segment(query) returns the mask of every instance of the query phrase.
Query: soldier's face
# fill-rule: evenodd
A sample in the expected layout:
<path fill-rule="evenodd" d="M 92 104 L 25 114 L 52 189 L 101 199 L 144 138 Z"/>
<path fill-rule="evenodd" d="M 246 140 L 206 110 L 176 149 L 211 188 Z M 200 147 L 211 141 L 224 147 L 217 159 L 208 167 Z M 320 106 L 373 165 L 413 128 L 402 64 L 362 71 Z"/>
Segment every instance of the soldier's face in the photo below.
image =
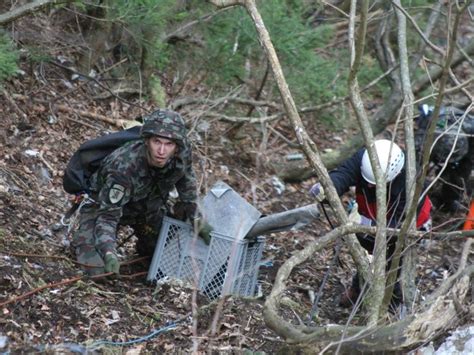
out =
<path fill-rule="evenodd" d="M 176 143 L 172 140 L 162 137 L 154 136 L 149 138 L 146 142 L 148 149 L 148 160 L 151 165 L 157 167 L 164 167 L 169 160 L 174 156 L 178 148 Z"/>

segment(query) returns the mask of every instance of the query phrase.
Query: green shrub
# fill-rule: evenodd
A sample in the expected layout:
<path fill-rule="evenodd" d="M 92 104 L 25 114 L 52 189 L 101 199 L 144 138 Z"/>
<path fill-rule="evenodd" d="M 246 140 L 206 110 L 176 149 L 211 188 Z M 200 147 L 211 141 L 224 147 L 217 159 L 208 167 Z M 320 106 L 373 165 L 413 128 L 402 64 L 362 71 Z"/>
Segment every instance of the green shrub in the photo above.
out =
<path fill-rule="evenodd" d="M 332 37 L 332 29 L 326 25 L 315 28 L 308 24 L 305 17 L 308 12 L 303 3 L 279 0 L 277 1 L 260 1 L 258 5 L 266 27 L 269 32 L 290 88 L 298 104 L 308 103 L 315 104 L 323 102 L 337 95 L 343 95 L 346 89 L 343 81 L 337 80 L 341 70 L 345 71 L 334 58 L 318 55 L 315 50 L 327 45 Z M 258 78 L 262 78 L 266 69 L 266 59 L 260 44 L 253 22 L 246 12 L 242 7 L 236 7 L 216 15 L 212 20 L 202 24 L 199 28 L 199 32 L 204 40 L 205 49 L 181 47 L 181 59 L 187 51 L 192 50 L 191 57 L 195 59 L 194 63 L 206 63 L 210 67 L 207 71 L 207 83 L 216 89 L 225 89 L 238 84 L 242 80 L 253 79 L 258 86 Z M 205 71 L 205 66 L 201 64 L 201 69 L 196 64 L 196 70 Z"/>
<path fill-rule="evenodd" d="M 186 19 L 189 15 L 178 7 L 176 0 L 114 0 L 111 5 L 108 11 L 108 17 L 123 24 L 125 28 L 125 32 L 129 34 L 138 45 L 145 47 L 148 54 L 146 58 L 148 66 L 153 66 L 159 69 L 163 69 L 168 64 L 169 54 L 169 45 L 162 40 L 167 31 L 172 29 L 174 24 Z M 139 50 L 137 53 L 129 52 L 128 54 L 132 56 L 140 54 Z M 139 63 L 143 58 L 134 58 Z"/>
<path fill-rule="evenodd" d="M 145 45 L 148 53 L 146 60 L 149 67 L 172 74 L 175 81 L 198 82 L 203 78 L 216 96 L 222 95 L 243 82 L 250 80 L 258 87 L 267 68 L 266 56 L 260 44 L 253 22 L 243 7 L 238 6 L 221 11 L 216 15 L 192 27 L 192 31 L 184 41 L 179 40 L 169 43 L 163 41 L 164 35 L 173 31 L 205 14 L 209 14 L 218 10 L 213 6 L 201 0 L 176 1 L 172 0 L 114 0 L 110 5 L 109 16 L 123 24 L 127 33 L 132 33 L 135 40 Z M 324 22 L 315 26 L 314 19 L 309 20 L 319 3 L 318 1 L 277 0 L 256 2 L 275 48 L 290 89 L 298 106 L 315 105 L 326 102 L 334 98 L 346 96 L 350 54 L 346 45 L 342 45 L 340 49 L 333 45 L 335 35 L 333 26 Z M 367 53 L 364 57 L 363 64 L 358 74 L 359 83 L 362 88 L 383 73 L 377 62 L 370 54 L 371 49 L 367 45 Z M 382 80 L 364 95 L 383 96 L 387 89 L 386 81 Z M 425 0 L 405 0 L 404 4 L 412 7 L 414 11 L 425 11 L 414 7 L 426 4 Z M 277 92 L 271 73 L 267 83 L 266 92 Z M 332 112 L 327 116 L 334 117 L 338 114 Z"/>
<path fill-rule="evenodd" d="M 10 38 L 7 34 L 0 32 L 0 83 L 14 75 L 15 75 L 18 70 L 18 66 L 19 54 L 15 47 Z"/>

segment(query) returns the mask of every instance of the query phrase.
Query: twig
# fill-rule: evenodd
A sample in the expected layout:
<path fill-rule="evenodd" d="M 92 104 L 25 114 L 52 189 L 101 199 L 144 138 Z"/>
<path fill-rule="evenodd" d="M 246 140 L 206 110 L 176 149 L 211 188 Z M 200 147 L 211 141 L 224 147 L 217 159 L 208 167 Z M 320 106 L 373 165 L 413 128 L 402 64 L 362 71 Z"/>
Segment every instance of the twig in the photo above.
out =
<path fill-rule="evenodd" d="M 53 99 L 51 102 L 55 102 L 62 98 L 64 99 L 72 93 L 77 91 L 77 90 L 81 88 L 89 82 L 86 81 L 82 81 L 73 88 L 66 92 L 66 93 L 58 95 L 58 97 Z M 99 76 L 104 74 L 127 61 L 128 61 L 128 58 L 125 58 L 120 61 L 103 70 L 98 73 Z"/>
<path fill-rule="evenodd" d="M 94 267 L 93 265 L 81 263 L 67 257 L 63 256 L 54 255 L 38 254 L 20 253 L 16 253 L 6 252 L 5 254 L 9 256 L 21 257 L 28 258 L 44 258 L 64 260 L 80 266 L 89 267 Z M 150 256 L 143 256 L 145 257 L 141 257 L 134 259 L 128 260 L 121 263 L 121 265 L 128 265 L 136 263 L 150 258 Z"/>
<path fill-rule="evenodd" d="M 206 14 L 195 20 L 189 22 L 180 27 L 171 33 L 165 34 L 161 37 L 161 42 L 171 42 L 171 40 L 176 38 L 180 39 L 184 37 L 185 34 L 190 32 L 190 29 L 194 26 L 208 21 L 212 19 L 216 16 L 229 9 L 230 8 L 219 9 L 211 13 Z"/>
<path fill-rule="evenodd" d="M 16 297 L 14 297 L 4 302 L 0 303 L 0 307 L 2 307 L 8 304 L 17 302 L 28 297 L 41 291 L 45 289 L 56 287 L 73 283 L 85 278 L 85 276 L 77 276 L 70 279 L 63 280 L 59 282 L 48 284 L 32 290 L 21 295 Z M 96 275 L 99 276 L 111 275 L 113 273 L 106 273 L 108 274 Z"/>
<path fill-rule="evenodd" d="M 104 273 L 92 276 L 86 275 L 82 275 L 78 276 L 68 279 L 53 283 L 48 284 L 29 291 L 19 296 L 10 298 L 10 299 L 4 302 L 0 303 L 0 307 L 13 303 L 15 303 L 30 296 L 42 291 L 46 289 L 62 286 L 74 283 L 81 280 L 94 280 L 101 279 L 106 277 L 116 275 L 112 272 L 107 272 L 109 273 Z M 120 275 L 119 278 L 128 279 L 134 278 L 140 276 L 147 274 L 147 272 L 140 272 L 135 274 L 127 275 Z"/>
<path fill-rule="evenodd" d="M 343 17 L 348 18 L 349 18 L 349 14 L 348 14 L 338 7 L 334 5 L 330 2 L 326 1 L 323 0 L 322 2 L 323 4 L 328 6 L 332 8 L 337 12 L 341 14 Z M 344 22 L 344 27 L 346 24 L 346 22 Z"/>
<path fill-rule="evenodd" d="M 102 88 L 103 89 L 107 91 L 114 97 L 118 100 L 129 105 L 137 107 L 141 109 L 145 109 L 140 105 L 136 104 L 130 101 L 124 99 L 117 95 L 109 88 L 103 84 L 97 79 L 91 76 L 79 72 L 73 68 L 69 67 L 53 61 L 48 62 L 56 66 L 69 71 L 82 77 L 92 81 Z"/>
<path fill-rule="evenodd" d="M 317 294 L 314 301 L 309 315 L 309 319 L 307 321 L 307 325 L 309 325 L 313 319 L 314 319 L 318 312 L 318 304 L 329 276 L 334 267 L 334 266 L 338 264 L 340 250 L 341 250 L 342 245 L 341 241 L 338 241 L 336 246 L 334 250 L 335 250 L 333 259 L 329 267 L 325 273 Z"/>
<path fill-rule="evenodd" d="M 122 262 L 121 265 L 128 265 L 142 261 L 147 260 L 151 258 L 151 256 L 144 256 L 142 257 L 141 257 Z"/>
<path fill-rule="evenodd" d="M 73 112 L 77 114 L 82 116 L 100 120 L 107 123 L 115 125 L 117 127 L 121 128 L 125 126 L 127 122 L 131 122 L 130 120 L 116 119 L 112 119 L 106 116 L 82 110 L 77 110 L 68 106 L 64 105 L 59 105 L 56 107 L 60 110 L 67 112 Z"/>
<path fill-rule="evenodd" d="M 22 181 L 21 177 L 16 174 L 16 173 L 12 171 L 14 169 L 8 169 L 1 167 L 0 168 L 0 172 L 4 173 L 4 174 L 9 176 L 13 181 L 19 185 L 21 185 L 22 188 L 26 190 L 30 189 L 30 187 L 23 181 Z"/>
<path fill-rule="evenodd" d="M 74 261 L 64 256 L 50 255 L 33 254 L 25 253 L 16 253 L 6 252 L 5 254 L 9 256 L 21 257 L 30 258 L 43 258 L 56 259 L 60 259 L 68 261 L 74 262 Z"/>
<path fill-rule="evenodd" d="M 474 81 L 474 77 L 472 77 L 454 87 L 445 90 L 445 94 L 449 95 L 450 94 L 454 94 L 458 92 L 459 91 L 463 91 L 465 94 L 464 88 L 465 88 L 470 85 Z M 435 97 L 439 94 L 438 91 L 436 91 L 426 96 L 420 98 L 414 101 L 414 104 L 421 102 L 427 101 L 430 98 Z"/>
<path fill-rule="evenodd" d="M 291 148 L 300 148 L 300 145 L 297 143 L 292 142 L 292 141 L 287 138 L 277 130 L 271 126 L 269 125 L 268 127 L 272 133 L 273 133 L 280 138 Z"/>
<path fill-rule="evenodd" d="M 26 113 L 19 108 L 18 106 L 9 94 L 4 88 L 2 91 L 2 92 L 5 97 L 7 100 L 21 116 L 25 119 L 28 117 Z"/>
<path fill-rule="evenodd" d="M 39 158 L 51 172 L 53 174 L 54 174 L 54 170 L 55 171 L 53 167 L 47 162 L 43 155 L 43 151 L 41 151 L 38 156 Z"/>
<path fill-rule="evenodd" d="M 430 41 L 429 39 L 423 32 L 419 27 L 416 22 L 401 5 L 394 1 L 391 1 L 391 4 L 396 7 L 399 11 L 403 13 L 404 16 L 408 19 L 419 35 L 424 41 L 428 46 L 438 53 L 443 56 L 445 55 L 445 51 Z"/>
<path fill-rule="evenodd" d="M 121 274 L 120 277 L 122 279 L 131 279 L 136 278 L 140 276 L 147 275 L 148 273 L 148 271 L 141 271 L 143 272 L 133 273 L 135 274 L 125 275 Z"/>

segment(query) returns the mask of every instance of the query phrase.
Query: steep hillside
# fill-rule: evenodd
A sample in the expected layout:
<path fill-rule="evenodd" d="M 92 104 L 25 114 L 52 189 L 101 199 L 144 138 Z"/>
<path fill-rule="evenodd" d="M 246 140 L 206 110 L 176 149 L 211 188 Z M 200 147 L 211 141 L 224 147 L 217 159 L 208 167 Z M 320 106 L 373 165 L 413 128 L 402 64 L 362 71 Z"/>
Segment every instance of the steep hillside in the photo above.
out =
<path fill-rule="evenodd" d="M 78 76 L 76 59 L 83 44 L 78 33 L 64 30 L 64 25 L 51 18 L 38 16 L 33 22 L 27 18 L 17 22 L 16 39 L 22 45 L 40 44 L 47 48 L 50 61 L 34 60 L 27 54 L 21 60 L 22 73 L 5 84 L 0 93 L 0 310 L 0 351 L 23 352 L 52 351 L 85 352 L 88 345 L 93 349 L 121 346 L 128 353 L 140 350 L 161 353 L 210 349 L 226 352 L 248 350 L 272 353 L 282 349 L 284 342 L 265 326 L 262 313 L 263 302 L 270 291 L 278 267 L 296 250 L 300 250 L 309 242 L 323 235 L 331 228 L 324 215 L 303 230 L 277 233 L 267 236 L 259 279 L 259 296 L 252 298 L 229 297 L 211 302 L 187 285 L 177 282 L 152 285 L 144 280 L 149 260 L 137 259 L 132 240 L 127 240 L 127 229 L 121 232 L 122 277 L 115 279 L 88 279 L 81 274 L 70 253 L 68 227 L 61 224 L 61 217 L 68 210 L 70 197 L 62 190 L 62 174 L 68 160 L 78 146 L 88 139 L 119 128 L 119 120 L 131 120 L 154 108 L 153 104 L 135 95 L 124 97 L 110 96 L 105 82 L 100 77 Z M 196 153 L 194 162 L 203 195 L 214 182 L 222 179 L 265 215 L 313 203 L 307 192 L 314 180 L 298 184 L 284 184 L 277 180 L 267 162 L 274 156 L 284 157 L 295 152 L 279 134 L 264 141 L 260 131 L 249 125 L 238 143 L 224 139 L 229 124 L 217 120 L 206 122 L 191 115 L 186 115 Z M 311 262 L 301 266 L 289 279 L 287 317 L 297 323 L 305 320 L 311 309 L 313 297 L 328 272 L 328 279 L 321 297 L 318 321 L 324 324 L 347 322 L 351 311 L 338 306 L 339 295 L 350 283 L 353 271 L 351 259 L 343 247 L 340 264 L 333 266 L 333 248 L 316 254 Z M 444 277 L 456 268 L 461 241 L 425 241 L 420 244 L 419 288 L 424 291 L 435 288 Z M 312 132 L 323 148 L 336 146 L 343 137 L 335 138 L 331 132 Z M 293 136 L 288 123 L 281 119 L 272 127 Z M 191 93 L 182 92 L 180 97 L 167 97 L 170 103 Z M 436 215 L 437 220 L 463 216 Z M 362 315 L 357 315 L 349 321 L 356 325 Z"/>

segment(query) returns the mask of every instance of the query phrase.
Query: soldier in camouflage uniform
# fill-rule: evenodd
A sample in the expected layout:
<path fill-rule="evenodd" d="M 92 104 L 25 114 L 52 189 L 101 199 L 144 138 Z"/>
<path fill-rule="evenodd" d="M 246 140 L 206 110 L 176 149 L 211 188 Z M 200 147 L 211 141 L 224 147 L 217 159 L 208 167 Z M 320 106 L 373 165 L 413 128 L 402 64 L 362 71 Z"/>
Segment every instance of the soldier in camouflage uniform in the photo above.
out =
<path fill-rule="evenodd" d="M 92 275 L 108 272 L 120 273 L 116 249 L 116 233 L 119 225 L 128 225 L 133 228 L 137 237 L 137 252 L 141 255 L 149 255 L 153 254 L 162 220 L 166 210 L 166 204 L 170 191 L 176 186 L 180 200 L 176 206 L 178 217 L 193 219 L 196 213 L 196 182 L 192 164 L 190 145 L 186 137 L 186 129 L 183 119 L 178 113 L 167 110 L 158 110 L 147 116 L 141 129 L 142 139 L 130 142 L 117 149 L 104 159 L 99 168 L 90 179 L 91 196 L 94 202 L 83 207 L 80 212 L 80 226 L 73 236 L 72 246 L 78 261 L 83 264 L 86 272 Z M 200 233 L 201 237 L 208 238 L 210 232 L 208 224 Z"/>

